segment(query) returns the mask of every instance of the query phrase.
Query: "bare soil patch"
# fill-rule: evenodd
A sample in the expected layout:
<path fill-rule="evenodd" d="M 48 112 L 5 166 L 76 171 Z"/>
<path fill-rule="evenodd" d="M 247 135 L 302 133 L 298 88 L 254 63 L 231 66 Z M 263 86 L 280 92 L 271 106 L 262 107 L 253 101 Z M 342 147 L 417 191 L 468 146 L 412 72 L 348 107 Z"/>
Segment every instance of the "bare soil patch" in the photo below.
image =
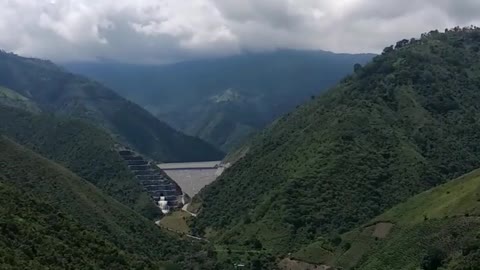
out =
<path fill-rule="evenodd" d="M 372 236 L 382 239 L 386 238 L 390 232 L 394 225 L 393 223 L 384 222 L 380 222 L 375 225 L 374 230 L 372 234 Z"/>
<path fill-rule="evenodd" d="M 331 267 L 326 265 L 317 265 L 311 264 L 304 262 L 299 261 L 290 259 L 291 258 L 285 258 L 279 262 L 278 266 L 280 270 L 331 270 L 335 269 Z"/>

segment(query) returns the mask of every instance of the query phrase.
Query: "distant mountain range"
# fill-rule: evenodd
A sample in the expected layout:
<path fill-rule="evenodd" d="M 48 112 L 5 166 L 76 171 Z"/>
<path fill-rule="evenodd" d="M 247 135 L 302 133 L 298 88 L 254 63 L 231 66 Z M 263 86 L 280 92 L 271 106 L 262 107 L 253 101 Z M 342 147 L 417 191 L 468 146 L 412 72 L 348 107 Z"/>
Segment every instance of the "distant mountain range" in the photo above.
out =
<path fill-rule="evenodd" d="M 253 133 L 271 122 L 277 117 L 287 112 L 336 83 L 343 77 L 353 71 L 353 66 L 357 63 L 364 64 L 372 58 L 373 54 L 338 54 L 322 51 L 309 51 L 279 50 L 274 52 L 258 53 L 248 53 L 224 58 L 193 61 L 161 66 L 124 64 L 103 62 L 95 63 L 70 63 L 63 65 L 70 70 L 95 79 L 114 89 L 120 94 L 131 100 L 136 102 L 170 125 L 192 136 L 197 136 L 226 151 L 239 144 Z"/>
<path fill-rule="evenodd" d="M 66 117 L 73 117 L 96 125 L 105 129 L 121 142 L 158 161 L 193 161 L 216 160 L 221 159 L 224 154 L 211 145 L 195 137 L 185 135 L 175 130 L 139 106 L 127 100 L 101 84 L 81 76 L 72 74 L 48 61 L 21 57 L 10 53 L 0 52 L 0 104 L 7 106 L 19 108 L 35 113 L 44 112 Z"/>

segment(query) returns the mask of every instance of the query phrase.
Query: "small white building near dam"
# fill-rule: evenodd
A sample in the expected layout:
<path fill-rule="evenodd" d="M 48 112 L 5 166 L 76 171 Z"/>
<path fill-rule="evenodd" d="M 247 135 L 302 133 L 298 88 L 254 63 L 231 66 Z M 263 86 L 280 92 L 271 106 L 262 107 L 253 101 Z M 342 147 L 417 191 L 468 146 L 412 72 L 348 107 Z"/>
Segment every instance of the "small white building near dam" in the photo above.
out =
<path fill-rule="evenodd" d="M 181 187 L 182 191 L 192 197 L 198 193 L 203 187 L 209 184 L 222 174 L 225 168 L 221 161 L 209 161 L 205 162 L 195 162 L 173 163 L 162 163 L 157 165 L 160 168 Z"/>

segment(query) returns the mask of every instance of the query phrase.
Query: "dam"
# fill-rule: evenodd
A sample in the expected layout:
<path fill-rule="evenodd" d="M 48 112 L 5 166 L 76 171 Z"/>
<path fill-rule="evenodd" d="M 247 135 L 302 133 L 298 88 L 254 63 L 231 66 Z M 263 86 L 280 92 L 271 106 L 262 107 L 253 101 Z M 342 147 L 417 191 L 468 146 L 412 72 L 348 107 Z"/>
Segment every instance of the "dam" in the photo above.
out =
<path fill-rule="evenodd" d="M 171 163 L 158 163 L 143 156 L 139 153 L 129 147 L 121 145 L 116 145 L 116 150 L 119 155 L 132 174 L 143 188 L 150 196 L 157 206 L 166 214 L 172 209 L 179 209 L 195 195 L 205 186 L 213 182 L 216 178 L 222 174 L 225 168 L 229 167 L 230 163 L 224 164 L 220 161 L 191 162 Z"/>
<path fill-rule="evenodd" d="M 157 205 L 162 208 L 162 211 L 168 210 L 166 206 L 174 208 L 181 207 L 182 201 L 182 189 L 167 175 L 161 169 L 157 167 L 153 161 L 150 161 L 128 147 L 121 147 L 117 146 L 117 151 L 139 183 Z"/>
<path fill-rule="evenodd" d="M 192 197 L 198 193 L 203 187 L 211 183 L 219 176 L 223 173 L 224 169 L 228 167 L 228 164 L 224 164 L 220 161 L 207 161 L 203 162 L 193 162 L 171 163 L 161 163 L 157 166 L 163 171 L 180 186 L 181 190 L 189 196 Z"/>

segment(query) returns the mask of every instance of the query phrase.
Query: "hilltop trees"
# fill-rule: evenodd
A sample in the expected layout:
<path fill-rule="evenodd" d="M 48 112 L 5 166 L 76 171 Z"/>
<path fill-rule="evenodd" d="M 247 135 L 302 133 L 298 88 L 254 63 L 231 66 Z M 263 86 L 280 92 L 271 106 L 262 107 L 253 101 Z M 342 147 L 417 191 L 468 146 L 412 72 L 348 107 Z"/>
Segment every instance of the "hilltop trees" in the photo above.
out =
<path fill-rule="evenodd" d="M 299 247 L 317 237 L 344 232 L 366 221 L 402 200 L 480 166 L 480 149 L 476 144 L 480 139 L 480 111 L 476 103 L 480 98 L 480 94 L 477 90 L 480 83 L 480 57 L 476 51 L 480 29 L 473 27 L 451 29 L 446 34 L 433 31 L 423 34 L 420 39 L 402 40 L 394 46 L 387 47 L 384 53 L 362 68 L 356 67 L 356 72 L 326 93 L 276 121 L 251 143 L 247 154 L 215 182 L 203 190 L 198 196 L 206 203 L 194 224 L 196 230 L 213 229 L 219 236 L 218 241 L 247 238 L 254 234 L 266 248 L 282 253 Z M 252 222 L 241 225 L 246 215 L 251 217 Z"/>

